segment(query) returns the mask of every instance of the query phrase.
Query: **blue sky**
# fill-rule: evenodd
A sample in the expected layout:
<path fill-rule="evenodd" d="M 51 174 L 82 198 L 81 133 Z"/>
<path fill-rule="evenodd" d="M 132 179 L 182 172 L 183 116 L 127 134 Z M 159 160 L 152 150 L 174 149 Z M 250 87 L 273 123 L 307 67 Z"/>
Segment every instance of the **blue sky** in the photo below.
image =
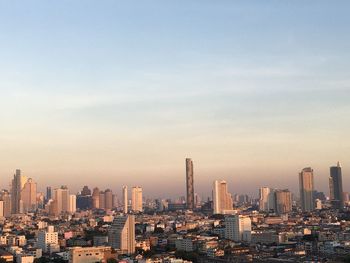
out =
<path fill-rule="evenodd" d="M 114 189 L 119 191 L 121 184 L 141 184 L 151 196 L 152 181 L 156 180 L 166 189 L 157 195 L 181 195 L 184 191 L 184 158 L 190 156 L 195 160 L 197 191 L 203 195 L 209 194 L 212 180 L 224 178 L 228 181 L 232 192 L 256 192 L 257 187 L 268 185 L 297 190 L 297 174 L 305 165 L 315 168 L 315 181 L 317 188 L 327 191 L 328 167 L 340 159 L 346 174 L 350 145 L 348 140 L 350 108 L 350 77 L 349 1 L 200 1 L 0 1 L 0 111 L 1 177 L 9 179 L 15 168 L 20 167 L 42 185 L 71 184 L 71 189 L 77 189 L 83 182 L 70 179 L 83 176 L 86 184 L 104 187 L 115 185 Z M 178 187 L 168 188 L 170 181 Z"/>

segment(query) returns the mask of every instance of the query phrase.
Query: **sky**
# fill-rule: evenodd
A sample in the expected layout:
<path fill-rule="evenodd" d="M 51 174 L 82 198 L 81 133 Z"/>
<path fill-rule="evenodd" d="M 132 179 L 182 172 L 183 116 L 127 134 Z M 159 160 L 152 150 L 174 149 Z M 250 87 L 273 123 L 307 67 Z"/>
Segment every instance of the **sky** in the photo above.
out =
<path fill-rule="evenodd" d="M 316 189 L 328 192 L 329 167 L 339 160 L 343 165 L 344 191 L 349 191 L 350 121 L 350 31 L 349 1 L 275 1 L 189 0 L 167 1 L 161 0 L 139 1 L 80 0 L 70 1 L 35 1 L 0 0 L 0 187 L 7 187 L 16 168 L 21 168 L 23 174 L 33 178 L 42 190 L 48 185 L 54 186 L 67 185 L 75 192 L 85 185 L 109 188 L 120 195 L 122 185 L 141 185 L 144 189 L 144 195 L 152 197 L 173 197 L 185 194 L 185 158 L 190 157 L 194 161 L 195 191 L 205 197 L 210 195 L 214 179 L 225 179 L 232 193 L 257 194 L 259 187 L 264 186 L 289 189 L 298 192 L 298 172 L 305 167 L 313 166 Z"/>

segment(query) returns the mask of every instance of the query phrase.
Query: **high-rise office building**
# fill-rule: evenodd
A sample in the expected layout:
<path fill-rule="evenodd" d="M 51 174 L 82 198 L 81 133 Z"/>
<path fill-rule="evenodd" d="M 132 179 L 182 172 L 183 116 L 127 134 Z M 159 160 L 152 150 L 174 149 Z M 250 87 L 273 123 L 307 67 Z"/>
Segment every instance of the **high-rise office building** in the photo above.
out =
<path fill-rule="evenodd" d="M 0 200 L 3 201 L 3 216 L 6 217 L 10 217 L 11 215 L 12 210 L 11 209 L 11 198 L 10 193 L 6 190 L 2 190 L 0 193 Z"/>
<path fill-rule="evenodd" d="M 65 186 L 61 186 L 61 188 L 55 189 L 54 190 L 54 197 L 53 201 L 54 203 L 53 205 L 54 209 L 53 210 L 55 215 L 60 215 L 58 214 L 69 212 L 70 198 L 69 191 L 67 187 Z"/>
<path fill-rule="evenodd" d="M 268 212 L 272 209 L 274 209 L 273 196 L 274 193 L 273 190 L 267 187 L 263 187 L 259 189 L 259 197 L 260 195 L 259 202 L 259 210 L 261 211 Z"/>
<path fill-rule="evenodd" d="M 135 212 L 142 212 L 143 210 L 143 205 L 142 188 L 137 186 L 132 188 L 132 201 L 131 199 L 132 210 Z"/>
<path fill-rule="evenodd" d="M 314 209 L 314 196 L 313 198 L 314 188 L 313 169 L 309 167 L 308 168 L 304 168 L 299 174 L 299 181 L 300 199 L 302 211 L 307 212 L 313 211 Z"/>
<path fill-rule="evenodd" d="M 187 205 L 187 209 L 193 209 L 195 205 L 194 202 L 194 178 L 193 163 L 192 159 L 188 158 L 186 160 L 186 191 L 187 197 L 186 201 Z"/>
<path fill-rule="evenodd" d="M 99 205 L 100 201 L 99 200 L 100 192 L 99 187 L 98 189 L 97 187 L 93 189 L 92 198 L 92 208 L 95 209 L 99 209 Z"/>
<path fill-rule="evenodd" d="M 49 185 L 46 189 L 46 202 L 51 199 L 52 199 L 52 189 Z"/>
<path fill-rule="evenodd" d="M 106 205 L 105 197 L 105 193 L 104 191 L 100 191 L 99 196 L 99 209 L 105 209 L 105 203 Z"/>
<path fill-rule="evenodd" d="M 105 209 L 107 210 L 111 210 L 113 207 L 113 194 L 111 190 L 110 189 L 106 189 L 104 195 L 105 193 Z"/>
<path fill-rule="evenodd" d="M 330 195 L 330 199 L 334 208 L 340 209 L 344 207 L 343 189 L 342 180 L 342 171 L 340 163 L 338 161 L 337 166 L 334 166 L 330 167 L 330 176 L 329 181 Z"/>
<path fill-rule="evenodd" d="M 37 208 L 37 184 L 32 180 L 34 179 L 29 178 L 24 185 L 23 190 L 22 188 L 21 196 L 23 207 L 23 212 L 26 213 L 31 211 L 35 211 Z"/>
<path fill-rule="evenodd" d="M 74 213 L 76 212 L 77 206 L 77 196 L 75 195 L 71 195 L 73 194 L 69 195 L 69 212 L 73 214 Z"/>
<path fill-rule="evenodd" d="M 26 177 L 21 175 L 21 170 L 17 169 L 15 173 L 12 181 L 11 190 L 11 204 L 12 214 L 24 213 L 23 212 L 23 207 L 21 195 L 25 182 L 26 184 L 27 179 Z"/>
<path fill-rule="evenodd" d="M 241 215 L 233 215 L 231 216 L 226 216 L 225 219 L 225 238 L 237 242 L 243 241 L 250 242 L 251 240 L 251 229 L 252 231 L 251 221 L 250 217 Z"/>
<path fill-rule="evenodd" d="M 288 213 L 292 211 L 292 195 L 290 191 L 286 189 L 287 190 L 276 190 L 275 193 L 275 201 L 276 203 L 275 208 L 275 212 L 278 214 L 284 214 Z"/>
<path fill-rule="evenodd" d="M 108 232 L 108 237 L 109 245 L 113 248 L 118 250 L 122 253 L 131 254 L 135 253 L 135 219 L 134 215 L 124 215 L 122 216 L 117 216 L 114 220 Z"/>
<path fill-rule="evenodd" d="M 226 181 L 220 181 L 216 180 L 213 184 L 213 213 L 216 214 L 222 214 L 231 213 L 233 209 L 233 202 L 232 197 L 230 193 L 228 193 L 227 185 Z"/>
<path fill-rule="evenodd" d="M 122 190 L 123 192 L 123 211 L 126 215 L 128 212 L 128 191 L 127 186 L 123 186 Z"/>

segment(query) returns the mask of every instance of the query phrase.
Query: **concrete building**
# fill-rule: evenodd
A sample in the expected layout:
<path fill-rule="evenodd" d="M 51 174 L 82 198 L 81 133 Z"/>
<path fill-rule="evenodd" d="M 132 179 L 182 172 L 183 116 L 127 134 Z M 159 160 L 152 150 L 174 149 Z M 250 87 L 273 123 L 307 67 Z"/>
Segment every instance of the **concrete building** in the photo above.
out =
<path fill-rule="evenodd" d="M 300 199 L 301 207 L 303 212 L 309 212 L 314 210 L 314 196 L 313 198 L 314 188 L 313 169 L 309 167 L 308 168 L 304 168 L 299 174 L 299 181 Z"/>
<path fill-rule="evenodd" d="M 225 238 L 236 242 L 240 242 L 242 241 L 246 242 L 250 242 L 251 238 L 251 229 L 252 231 L 251 221 L 250 217 L 241 215 L 231 215 L 233 216 L 229 216 L 225 217 Z"/>
<path fill-rule="evenodd" d="M 100 204 L 99 198 L 100 192 L 99 187 L 98 189 L 97 187 L 93 189 L 92 198 L 92 208 L 94 209 L 98 209 L 99 207 L 99 202 Z"/>
<path fill-rule="evenodd" d="M 22 190 L 21 193 L 21 198 L 23 206 L 23 212 L 25 213 L 35 211 L 37 208 L 37 184 L 32 180 L 34 179 L 29 178 L 24 185 Z"/>
<path fill-rule="evenodd" d="M 122 193 L 123 197 L 123 211 L 126 215 L 128 212 L 128 191 L 127 186 L 123 186 L 122 190 L 123 194 Z"/>
<path fill-rule="evenodd" d="M 66 186 L 61 186 L 61 188 L 55 189 L 54 190 L 54 208 L 53 210 L 55 215 L 58 215 L 62 213 L 66 213 L 69 212 L 70 199 L 69 190 Z"/>
<path fill-rule="evenodd" d="M 108 259 L 112 259 L 110 258 L 116 259 L 116 254 L 112 253 L 112 251 L 110 247 L 101 246 L 99 247 L 74 247 L 69 249 L 69 263 L 94 263 L 98 262 L 103 263 L 107 263 Z"/>
<path fill-rule="evenodd" d="M 23 209 L 22 196 L 21 197 L 23 187 L 27 181 L 27 177 L 21 175 L 21 170 L 17 169 L 14 175 L 11 185 L 11 210 L 12 214 L 16 214 L 23 213 Z"/>
<path fill-rule="evenodd" d="M 194 180 L 193 161 L 189 158 L 187 158 L 186 161 L 186 193 L 187 197 L 186 199 L 187 209 L 193 209 L 195 205 L 194 202 Z"/>
<path fill-rule="evenodd" d="M 220 181 L 216 180 L 213 184 L 213 213 L 216 214 L 223 214 L 232 213 L 233 207 L 233 202 L 232 197 L 230 193 L 228 193 L 226 181 Z"/>
<path fill-rule="evenodd" d="M 48 225 L 47 230 L 40 230 L 38 233 L 38 238 L 37 247 L 41 249 L 45 253 L 49 253 L 56 252 L 58 247 L 58 251 L 59 251 L 58 234 L 58 232 L 55 232 L 53 226 L 49 226 Z"/>
<path fill-rule="evenodd" d="M 74 213 L 76 212 L 77 207 L 76 205 L 77 199 L 76 195 L 69 195 L 69 212 L 73 214 Z"/>
<path fill-rule="evenodd" d="M 131 202 L 132 210 L 135 212 L 142 212 L 143 210 L 143 199 L 142 188 L 137 186 L 132 188 L 132 197 Z"/>
<path fill-rule="evenodd" d="M 259 197 L 260 195 L 259 202 L 259 210 L 261 211 L 268 212 L 275 209 L 275 204 L 274 191 L 275 190 L 268 187 L 263 187 L 259 189 Z"/>
<path fill-rule="evenodd" d="M 108 232 L 108 236 L 109 244 L 112 248 L 114 248 L 123 253 L 127 254 L 131 254 L 135 253 L 135 219 L 134 215 L 125 215 L 121 216 L 117 216 L 114 220 Z"/>
<path fill-rule="evenodd" d="M 292 211 L 292 196 L 290 191 L 286 189 L 284 190 L 276 190 L 275 192 L 275 196 L 276 206 L 275 204 L 276 210 L 274 211 L 278 214 L 284 214 L 288 213 Z"/>

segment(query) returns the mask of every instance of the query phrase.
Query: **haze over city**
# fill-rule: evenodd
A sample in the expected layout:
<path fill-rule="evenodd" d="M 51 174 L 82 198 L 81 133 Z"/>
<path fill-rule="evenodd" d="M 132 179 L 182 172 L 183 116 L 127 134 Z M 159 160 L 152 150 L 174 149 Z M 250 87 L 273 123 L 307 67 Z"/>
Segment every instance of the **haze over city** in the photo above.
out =
<path fill-rule="evenodd" d="M 311 166 L 314 170 L 315 189 L 328 192 L 329 167 L 341 161 L 344 174 L 343 181 L 344 189 L 348 189 L 350 145 L 348 138 L 350 109 L 349 48 L 349 1 L 340 1 L 330 7 L 326 1 L 271 1 L 269 5 L 258 1 L 157 1 L 132 3 L 115 1 L 36 1 L 36 6 L 28 2 L 0 1 L 0 161 L 0 187 L 7 187 L 16 168 L 20 168 L 24 174 L 35 179 L 42 190 L 48 185 L 68 185 L 70 189 L 77 191 L 84 185 L 118 189 L 123 185 L 142 185 L 145 196 L 164 197 L 184 195 L 184 159 L 189 156 L 194 162 L 195 190 L 203 196 L 211 196 L 212 181 L 218 178 L 227 180 L 231 192 L 257 194 L 257 189 L 262 186 L 288 188 L 296 193 L 298 186 L 298 174 L 302 168 Z"/>

